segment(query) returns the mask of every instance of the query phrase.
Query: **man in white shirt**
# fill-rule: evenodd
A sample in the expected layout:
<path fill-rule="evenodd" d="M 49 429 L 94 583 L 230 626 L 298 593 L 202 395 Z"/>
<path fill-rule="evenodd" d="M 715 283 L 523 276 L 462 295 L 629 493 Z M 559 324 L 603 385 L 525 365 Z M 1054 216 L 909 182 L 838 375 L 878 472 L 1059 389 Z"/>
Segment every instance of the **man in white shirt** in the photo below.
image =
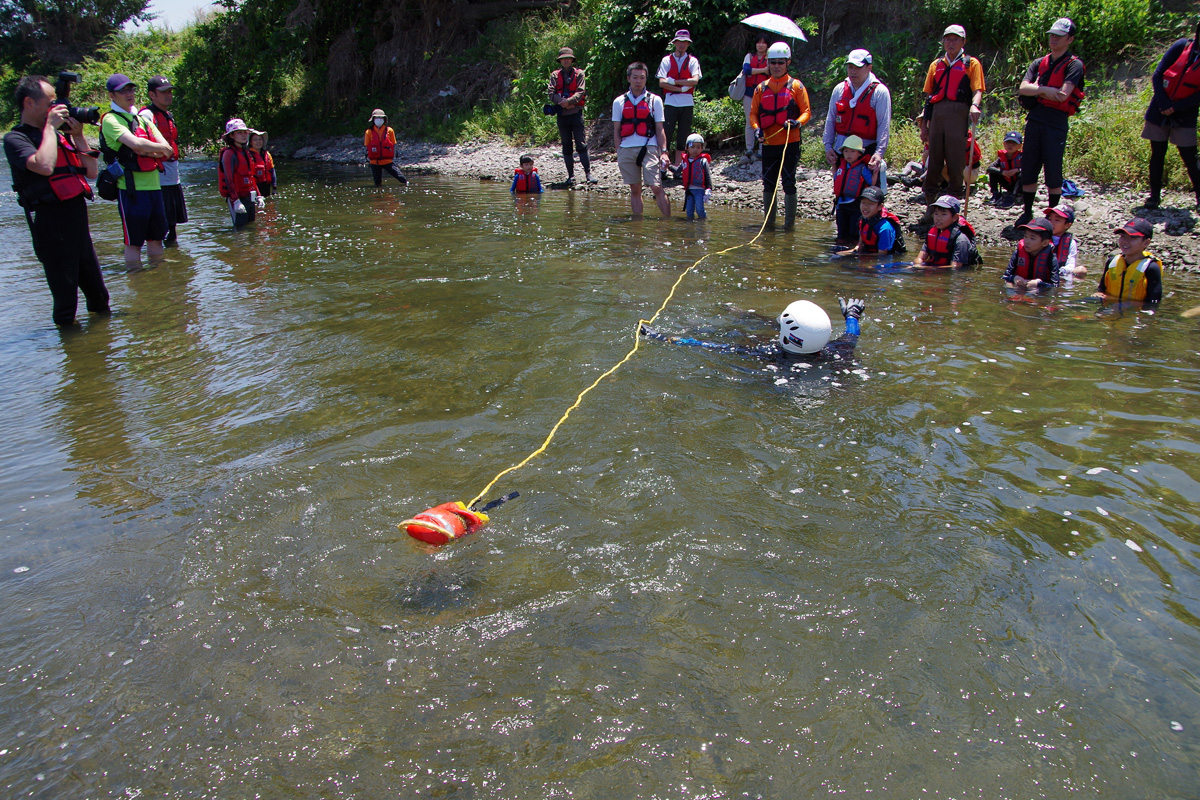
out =
<path fill-rule="evenodd" d="M 656 76 L 665 98 L 665 134 L 668 142 L 673 142 L 669 163 L 678 166 L 685 151 L 685 142 L 691 132 L 694 112 L 694 90 L 702 76 L 698 60 L 687 52 L 691 39 L 687 29 L 679 29 L 672 42 L 675 51 L 662 59 Z"/>
<path fill-rule="evenodd" d="M 659 176 L 659 169 L 668 166 L 664 125 L 664 107 L 662 99 L 646 90 L 649 69 L 643 62 L 635 62 L 626 67 L 630 90 L 614 99 L 612 111 L 618 166 L 624 183 L 631 188 L 631 208 L 634 214 L 639 216 L 644 212 L 641 192 L 643 182 L 650 186 L 657 205 L 664 217 L 670 217 L 670 205 Z"/>

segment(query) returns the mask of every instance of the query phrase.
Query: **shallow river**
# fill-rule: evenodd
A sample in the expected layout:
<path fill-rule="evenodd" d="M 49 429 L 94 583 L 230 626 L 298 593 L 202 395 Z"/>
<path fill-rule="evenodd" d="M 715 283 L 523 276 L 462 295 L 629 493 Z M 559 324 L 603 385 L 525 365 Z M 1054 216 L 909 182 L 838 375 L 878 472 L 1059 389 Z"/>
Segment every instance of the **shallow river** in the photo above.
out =
<path fill-rule="evenodd" d="M 535 451 L 579 391 L 628 352 L 633 331 L 697 257 L 750 238 L 753 213 L 712 207 L 708 223 L 630 221 L 625 197 L 556 192 L 516 203 L 500 185 L 428 176 L 377 191 L 360 169 L 285 165 L 282 192 L 253 228 L 234 234 L 211 186 L 211 164 L 186 165 L 192 220 L 160 267 L 124 274 L 114 204 L 93 207 L 93 230 L 118 315 L 61 335 L 50 324 L 50 297 L 11 191 L 0 200 L 0 405 L 0 795 L 5 797 L 352 798 L 697 798 L 701 797 L 1196 798 L 1200 760 L 1200 324 L 1178 314 L 1200 302 L 1199 280 L 1169 273 L 1162 313 L 1113 315 L 1083 300 L 1095 279 L 1046 301 L 1013 303 L 999 284 L 1004 252 L 973 273 L 928 275 L 859 271 L 828 256 L 833 225 L 818 221 L 706 262 L 686 277 L 658 324 L 664 331 L 733 341 L 737 331 L 770 335 L 725 304 L 773 314 L 804 296 L 837 315 L 837 294 L 866 297 L 868 310 L 854 363 L 787 373 L 742 356 L 649 341 L 575 410 L 542 454 L 488 493 L 520 491 L 479 534 L 437 552 L 406 537 L 395 524 L 434 504 L 473 497 L 498 473 Z"/>

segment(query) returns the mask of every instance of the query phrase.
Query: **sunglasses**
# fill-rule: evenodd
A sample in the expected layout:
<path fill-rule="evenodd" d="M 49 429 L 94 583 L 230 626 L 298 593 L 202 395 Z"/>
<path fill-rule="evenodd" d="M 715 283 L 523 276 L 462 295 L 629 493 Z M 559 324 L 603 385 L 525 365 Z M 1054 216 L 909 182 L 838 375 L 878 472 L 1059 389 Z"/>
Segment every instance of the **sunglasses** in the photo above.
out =
<path fill-rule="evenodd" d="M 768 60 L 768 65 L 783 65 L 787 64 L 787 59 L 774 59 L 772 60 Z"/>

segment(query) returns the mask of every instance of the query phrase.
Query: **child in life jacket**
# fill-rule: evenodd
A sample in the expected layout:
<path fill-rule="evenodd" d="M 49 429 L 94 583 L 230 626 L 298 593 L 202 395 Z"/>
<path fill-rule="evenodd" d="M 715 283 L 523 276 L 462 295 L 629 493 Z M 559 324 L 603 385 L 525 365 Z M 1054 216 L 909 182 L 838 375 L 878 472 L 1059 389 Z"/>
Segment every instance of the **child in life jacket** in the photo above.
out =
<path fill-rule="evenodd" d="M 1087 275 L 1087 268 L 1078 262 L 1078 249 L 1076 240 L 1069 230 L 1075 219 L 1075 213 L 1072 204 L 1061 204 L 1058 206 L 1044 209 L 1043 214 L 1053 225 L 1054 231 L 1052 242 L 1058 262 L 1061 277 L 1069 280 Z"/>
<path fill-rule="evenodd" d="M 860 332 L 860 320 L 865 310 L 865 300 L 853 298 L 845 299 L 839 298 L 839 306 L 845 322 L 845 329 L 841 336 L 831 341 L 832 328 L 829 316 L 820 306 L 806 299 L 790 303 L 775 320 L 753 312 L 734 309 L 757 323 L 777 327 L 778 331 L 769 342 L 751 345 L 706 341 L 686 336 L 676 336 L 664 334 L 643 324 L 640 329 L 641 334 L 649 338 L 684 346 L 695 346 L 715 351 L 756 357 L 773 363 L 772 369 L 793 365 L 802 370 L 817 362 L 833 360 L 852 360 Z"/>
<path fill-rule="evenodd" d="M 942 195 L 931 205 L 933 225 L 928 232 L 921 250 L 914 262 L 914 267 L 933 267 L 958 269 L 983 263 L 974 243 L 975 232 L 973 226 L 964 218 L 960 217 L 961 201 L 952 195 Z"/>
<path fill-rule="evenodd" d="M 254 159 L 247 146 L 252 132 L 240 118 L 233 118 L 226 122 L 224 138 L 225 145 L 218 156 L 218 191 L 227 202 L 235 231 L 255 219 L 256 211 L 265 206 L 265 201 L 259 196 L 255 178 Z"/>
<path fill-rule="evenodd" d="M 837 255 L 875 255 L 879 253 L 906 253 L 906 246 L 903 239 L 900 220 L 889 210 L 884 207 L 885 193 L 879 186 L 869 186 L 863 191 L 859 204 L 861 216 L 858 225 L 858 243 L 852 248 L 842 251 Z"/>
<path fill-rule="evenodd" d="M 861 215 L 859 203 L 863 191 L 868 187 L 877 184 L 877 174 L 871 170 L 867 159 L 863 158 L 865 149 L 863 141 L 860 136 L 850 135 L 844 141 L 840 157 L 834 171 L 835 216 L 837 232 L 837 243 L 844 246 L 856 243 L 858 236 L 858 225 Z"/>
<path fill-rule="evenodd" d="M 1049 219 L 1039 218 L 1018 227 L 1024 231 L 1023 237 L 1011 257 L 1003 277 L 1006 287 L 1022 292 L 1027 291 L 1047 291 L 1056 287 L 1059 279 L 1059 266 L 1051 240 L 1053 233 L 1053 226 Z"/>
<path fill-rule="evenodd" d="M 520 167 L 514 171 L 513 181 L 510 187 L 510 192 L 518 194 L 525 193 L 542 193 L 543 190 L 532 155 L 523 155 L 520 159 Z"/>
<path fill-rule="evenodd" d="M 1099 285 L 1093 296 L 1102 300 L 1120 303 L 1127 301 L 1137 301 L 1152 307 L 1160 303 L 1162 292 L 1162 261 L 1145 249 L 1153 235 L 1153 225 L 1145 219 L 1135 218 L 1124 226 L 1115 230 L 1119 252 L 1106 263 Z"/>
<path fill-rule="evenodd" d="M 705 142 L 701 135 L 694 133 L 689 135 L 686 141 L 686 153 L 681 161 L 679 173 L 685 193 L 685 210 L 687 218 L 690 222 L 695 215 L 701 219 L 706 219 L 705 201 L 711 197 L 712 187 L 710 164 L 711 156 L 703 151 Z"/>
<path fill-rule="evenodd" d="M 1020 180 L 1023 138 L 1018 131 L 1009 131 L 1004 137 L 1002 150 L 997 150 L 997 158 L 987 169 L 992 197 L 984 203 L 1003 209 L 1012 207 L 1016 201 L 1015 195 Z"/>
<path fill-rule="evenodd" d="M 249 142 L 249 150 L 255 161 L 255 177 L 260 197 L 270 197 L 276 185 L 276 172 L 273 157 L 266 147 L 266 132 L 252 131 Z"/>

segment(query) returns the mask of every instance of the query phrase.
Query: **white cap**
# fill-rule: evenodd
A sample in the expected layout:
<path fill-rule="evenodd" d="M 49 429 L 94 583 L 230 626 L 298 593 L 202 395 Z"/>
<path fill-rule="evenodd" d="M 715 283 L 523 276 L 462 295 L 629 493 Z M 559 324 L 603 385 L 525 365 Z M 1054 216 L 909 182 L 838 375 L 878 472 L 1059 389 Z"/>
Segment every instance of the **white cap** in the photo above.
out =
<path fill-rule="evenodd" d="M 966 39 L 966 33 L 965 29 L 962 25 L 954 24 L 946 28 L 943 34 L 943 38 L 948 35 L 956 35 L 962 38 Z"/>
<path fill-rule="evenodd" d="M 855 49 L 848 54 L 847 63 L 860 67 L 865 65 L 872 64 L 873 61 L 871 53 L 865 49 Z"/>
<path fill-rule="evenodd" d="M 686 145 L 690 146 L 693 144 L 698 144 L 703 147 L 705 143 L 703 137 L 697 133 L 691 133 L 686 140 Z"/>
<path fill-rule="evenodd" d="M 1050 34 L 1061 35 L 1074 35 L 1077 29 L 1073 22 L 1068 18 L 1059 18 L 1053 24 L 1047 32 Z"/>

